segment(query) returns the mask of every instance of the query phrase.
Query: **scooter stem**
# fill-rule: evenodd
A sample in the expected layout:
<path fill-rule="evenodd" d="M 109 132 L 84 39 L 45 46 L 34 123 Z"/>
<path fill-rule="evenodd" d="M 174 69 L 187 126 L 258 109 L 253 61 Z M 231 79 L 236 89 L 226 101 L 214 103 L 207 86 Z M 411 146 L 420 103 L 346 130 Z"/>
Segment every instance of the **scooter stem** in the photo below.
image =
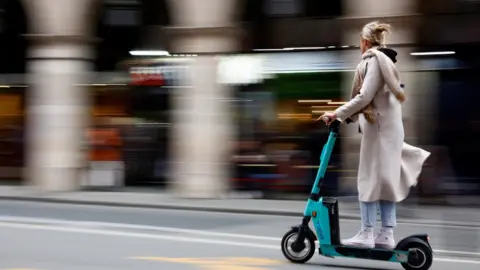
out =
<path fill-rule="evenodd" d="M 322 181 L 328 168 L 328 164 L 335 144 L 336 139 L 338 135 L 338 129 L 336 130 L 331 129 L 330 132 L 327 143 L 324 145 L 320 158 L 320 164 L 311 193 L 314 194 L 319 194 Z"/>

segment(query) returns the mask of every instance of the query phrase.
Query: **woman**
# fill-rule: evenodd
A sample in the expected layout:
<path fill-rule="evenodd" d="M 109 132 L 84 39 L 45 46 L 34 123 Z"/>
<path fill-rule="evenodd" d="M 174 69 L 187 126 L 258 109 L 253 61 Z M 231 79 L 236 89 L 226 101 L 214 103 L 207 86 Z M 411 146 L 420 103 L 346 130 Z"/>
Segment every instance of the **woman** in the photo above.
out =
<path fill-rule="evenodd" d="M 385 34 L 390 31 L 390 25 L 377 22 L 371 22 L 363 27 L 360 40 L 360 47 L 362 54 L 362 60 L 358 66 L 354 78 L 351 100 L 332 113 L 326 113 L 320 118 L 328 124 L 335 119 L 349 122 L 358 120 L 362 135 L 359 163 L 358 178 L 358 187 L 361 215 L 362 227 L 359 233 L 351 239 L 341 241 L 343 244 L 370 248 L 377 247 L 393 249 L 396 245 L 393 234 L 393 230 L 396 225 L 396 202 L 400 202 L 406 198 L 411 187 L 415 186 L 423 165 L 430 153 L 404 143 L 404 133 L 401 104 L 405 99 L 403 86 L 400 82 L 399 75 L 394 63 L 396 54 L 393 50 L 384 48 Z M 378 234 L 374 237 L 374 230 L 377 218 L 377 207 L 380 208 L 382 227 Z"/>

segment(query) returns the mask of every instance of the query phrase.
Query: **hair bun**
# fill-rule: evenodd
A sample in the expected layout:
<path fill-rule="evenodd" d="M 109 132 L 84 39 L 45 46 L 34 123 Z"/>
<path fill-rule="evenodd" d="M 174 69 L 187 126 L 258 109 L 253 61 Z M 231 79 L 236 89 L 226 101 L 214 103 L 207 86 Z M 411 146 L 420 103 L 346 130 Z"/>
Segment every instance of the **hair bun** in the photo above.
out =
<path fill-rule="evenodd" d="M 365 25 L 362 30 L 362 38 L 363 38 L 371 42 L 372 44 L 377 45 L 384 45 L 385 39 L 385 34 L 391 32 L 391 25 L 386 23 L 381 23 L 377 21 L 373 21 Z"/>
<path fill-rule="evenodd" d="M 386 33 L 390 33 L 391 29 L 391 25 L 390 24 L 382 23 L 378 23 L 378 24 L 374 26 L 374 30 L 379 33 L 381 34 Z"/>

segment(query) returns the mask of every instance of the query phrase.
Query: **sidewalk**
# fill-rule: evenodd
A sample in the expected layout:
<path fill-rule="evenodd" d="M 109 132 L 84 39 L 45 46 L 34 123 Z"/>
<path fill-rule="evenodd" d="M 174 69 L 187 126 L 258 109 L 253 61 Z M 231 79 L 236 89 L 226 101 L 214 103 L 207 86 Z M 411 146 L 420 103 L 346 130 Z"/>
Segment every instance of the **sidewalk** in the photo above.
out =
<path fill-rule="evenodd" d="M 85 191 L 58 193 L 40 193 L 24 187 L 0 187 L 0 200 L 31 201 L 42 202 L 110 206 L 186 210 L 218 212 L 272 215 L 295 216 L 301 216 L 306 201 L 282 200 L 244 199 L 183 199 L 164 192 L 138 192 L 106 191 Z M 445 225 L 469 227 L 480 227 L 480 211 L 476 208 L 437 206 L 420 206 L 408 204 L 400 204 L 398 208 L 398 222 L 441 226 Z M 339 198 L 340 204 L 340 217 L 344 219 L 360 219 L 359 210 L 354 198 Z"/>

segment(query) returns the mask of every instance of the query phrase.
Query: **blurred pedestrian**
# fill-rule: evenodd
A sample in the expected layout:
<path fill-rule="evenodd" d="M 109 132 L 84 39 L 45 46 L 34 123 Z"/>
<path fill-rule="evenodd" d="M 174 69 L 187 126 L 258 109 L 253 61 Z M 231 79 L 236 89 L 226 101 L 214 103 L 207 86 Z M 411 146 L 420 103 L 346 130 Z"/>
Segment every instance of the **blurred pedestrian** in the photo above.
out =
<path fill-rule="evenodd" d="M 360 44 L 362 59 L 356 70 L 352 90 L 351 100 L 333 112 L 325 113 L 320 119 L 328 123 L 336 119 L 347 122 L 354 122 L 358 121 L 362 135 L 359 163 L 358 178 L 358 187 L 362 226 L 361 230 L 352 238 L 342 241 L 343 244 L 370 248 L 377 247 L 393 249 L 396 245 L 393 234 L 393 230 L 396 225 L 396 203 L 404 200 L 408 195 L 411 187 L 415 186 L 423 165 L 430 153 L 404 143 L 404 129 L 402 119 L 402 103 L 405 99 L 404 88 L 400 81 L 399 74 L 395 65 L 397 53 L 393 50 L 385 47 L 385 34 L 390 32 L 390 25 L 372 21 L 364 26 L 361 33 Z M 375 237 L 374 230 L 377 219 L 377 208 L 380 208 L 382 227 Z"/>

